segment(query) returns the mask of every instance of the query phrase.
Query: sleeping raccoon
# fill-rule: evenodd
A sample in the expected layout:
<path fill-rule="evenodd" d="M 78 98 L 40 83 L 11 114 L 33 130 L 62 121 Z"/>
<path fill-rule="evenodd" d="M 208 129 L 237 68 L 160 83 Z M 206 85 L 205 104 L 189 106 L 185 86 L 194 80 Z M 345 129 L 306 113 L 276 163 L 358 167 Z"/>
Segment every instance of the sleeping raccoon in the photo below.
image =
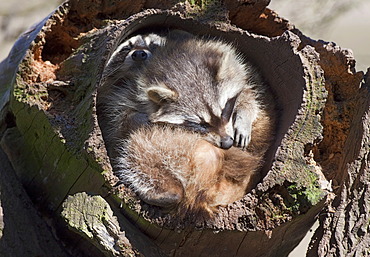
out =
<path fill-rule="evenodd" d="M 202 39 L 185 32 L 176 30 L 164 35 L 151 34 L 134 36 L 121 44 L 113 53 L 106 65 L 98 92 L 98 113 L 99 121 L 111 160 L 116 173 L 126 184 L 130 184 L 136 193 L 146 202 L 163 207 L 168 207 L 186 201 L 194 203 L 183 205 L 188 207 L 196 203 L 200 206 L 205 203 L 208 207 L 203 208 L 210 210 L 215 206 L 223 205 L 232 201 L 216 200 L 217 197 L 201 197 L 195 190 L 204 191 L 206 195 L 217 195 L 218 187 L 224 187 L 230 197 L 234 193 L 232 188 L 240 184 L 243 192 L 248 188 L 248 179 L 239 183 L 237 178 L 248 177 L 260 166 L 263 154 L 272 138 L 273 124 L 272 117 L 269 113 L 268 98 L 256 73 L 249 65 L 244 63 L 242 58 L 231 45 L 217 40 Z M 124 164 L 128 157 L 122 149 L 130 149 L 130 143 L 142 145 L 136 149 L 140 152 L 145 149 L 145 141 L 149 150 L 153 148 L 152 160 L 154 166 L 162 169 L 145 169 L 141 171 L 127 172 L 130 168 Z M 184 148 L 186 158 L 181 161 L 174 159 L 175 166 L 166 167 L 160 165 L 161 158 L 155 158 L 160 145 L 152 143 L 156 140 L 167 144 L 166 152 L 176 152 L 176 148 Z M 174 128 L 178 127 L 182 130 L 165 130 L 157 139 L 145 140 L 138 144 L 132 136 L 146 138 L 146 133 L 151 134 L 156 132 L 148 130 L 135 131 L 143 127 L 162 126 Z M 228 181 L 228 186 L 223 186 L 220 179 L 228 173 L 233 174 Z M 201 152 L 203 146 L 211 156 L 209 162 Z M 188 175 L 174 176 L 177 167 L 188 172 L 179 172 Z M 180 143 L 177 134 L 183 135 L 186 142 L 191 144 Z M 251 169 L 238 164 L 254 162 Z M 191 191 L 189 185 L 196 185 L 195 189 Z M 203 181 L 199 175 L 210 178 Z M 187 159 L 192 160 L 189 165 L 185 163 Z M 215 186 L 207 186 L 210 180 Z M 255 155 L 251 154 L 254 149 L 258 149 Z M 203 199 L 202 204 L 194 198 Z M 188 134 L 184 129 L 195 133 Z M 254 144 L 250 143 L 254 137 Z M 207 185 L 200 186 L 207 181 Z M 161 179 L 148 179 L 152 177 Z M 197 139 L 192 139 L 195 134 Z M 134 154 L 135 150 L 128 153 Z"/>
<path fill-rule="evenodd" d="M 205 139 L 216 146 L 227 149 L 234 145 L 246 149 L 250 140 L 252 123 L 256 120 L 261 108 L 258 94 L 261 89 L 255 89 L 260 83 L 250 65 L 245 65 L 241 57 L 232 46 L 219 41 L 199 39 L 185 32 L 174 31 L 165 38 L 155 34 L 143 36 L 136 36 L 121 44 L 109 59 L 103 75 L 98 103 L 107 117 L 106 128 L 111 130 L 108 137 L 126 137 L 130 131 L 146 123 L 166 123 L 179 125 L 203 134 Z M 120 123 L 114 120 L 125 121 Z"/>

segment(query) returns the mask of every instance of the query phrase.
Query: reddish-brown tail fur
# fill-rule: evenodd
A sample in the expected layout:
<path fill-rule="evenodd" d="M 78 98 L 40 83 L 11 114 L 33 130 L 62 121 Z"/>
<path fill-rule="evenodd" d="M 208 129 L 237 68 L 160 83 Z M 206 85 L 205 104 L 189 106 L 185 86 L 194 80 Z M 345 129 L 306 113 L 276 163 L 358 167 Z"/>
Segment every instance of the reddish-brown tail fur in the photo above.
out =
<path fill-rule="evenodd" d="M 175 208 L 180 215 L 191 214 L 196 215 L 213 214 L 219 206 L 224 206 L 242 198 L 246 193 L 254 187 L 260 178 L 258 170 L 263 162 L 263 156 L 272 137 L 265 133 L 270 132 L 265 126 L 261 126 L 253 136 L 250 145 L 246 151 L 233 147 L 228 150 L 221 149 L 204 140 L 198 135 L 182 129 L 156 126 L 140 129 L 132 134 L 127 141 L 126 158 L 130 164 L 139 168 L 138 172 L 154 179 L 150 182 L 157 181 L 146 193 L 139 194 L 142 200 L 158 206 Z M 261 125 L 272 122 L 266 118 L 265 120 L 260 120 Z M 131 170 L 125 172 L 135 172 L 135 169 Z M 261 141 L 261 137 L 267 139 Z M 126 177 L 131 176 L 127 173 Z"/>

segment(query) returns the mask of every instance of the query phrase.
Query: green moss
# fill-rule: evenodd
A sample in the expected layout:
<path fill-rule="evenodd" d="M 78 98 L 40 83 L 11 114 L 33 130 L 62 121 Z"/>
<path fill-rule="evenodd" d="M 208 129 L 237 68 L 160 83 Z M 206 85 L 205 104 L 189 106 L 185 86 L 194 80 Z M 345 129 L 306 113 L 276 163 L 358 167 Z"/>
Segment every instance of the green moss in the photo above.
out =
<path fill-rule="evenodd" d="M 17 101 L 25 103 L 40 104 L 42 105 L 48 97 L 48 92 L 44 83 L 37 83 L 29 84 L 23 81 L 20 75 L 18 73 L 16 76 L 16 84 L 14 85 L 13 92 L 14 97 Z M 24 62 L 23 66 L 26 65 Z"/>
<path fill-rule="evenodd" d="M 316 187 L 310 187 L 312 188 L 307 188 L 304 192 L 304 193 L 309 201 L 313 204 L 311 205 L 316 205 L 322 198 L 323 194 L 322 190 Z"/>
<path fill-rule="evenodd" d="M 296 183 L 290 184 L 287 188 L 290 197 L 286 199 L 286 206 L 288 210 L 294 213 L 298 214 L 303 213 L 310 208 L 318 203 L 322 199 L 323 195 L 323 191 L 319 187 L 316 176 L 313 174 L 311 175 L 312 181 L 305 186 L 302 186 Z"/>
<path fill-rule="evenodd" d="M 188 0 L 187 2 L 191 5 L 192 9 L 187 11 L 187 15 L 190 17 L 200 20 L 204 20 L 209 21 L 213 23 L 216 23 L 220 21 L 224 21 L 226 17 L 225 13 L 225 9 L 223 6 L 222 1 L 218 0 Z"/>
<path fill-rule="evenodd" d="M 203 10 L 207 9 L 207 7 L 212 3 L 216 1 L 214 0 L 189 0 L 189 3 L 193 6 L 197 6 L 201 9 Z"/>

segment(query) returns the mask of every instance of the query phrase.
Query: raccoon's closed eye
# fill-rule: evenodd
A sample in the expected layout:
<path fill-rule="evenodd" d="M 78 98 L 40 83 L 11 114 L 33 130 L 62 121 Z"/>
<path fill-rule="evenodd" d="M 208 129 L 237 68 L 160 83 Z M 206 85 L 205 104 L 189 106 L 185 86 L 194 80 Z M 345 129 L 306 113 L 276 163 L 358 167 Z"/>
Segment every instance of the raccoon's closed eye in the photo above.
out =
<path fill-rule="evenodd" d="M 203 122 L 199 123 L 188 121 L 184 121 L 183 125 L 188 128 L 197 132 L 201 133 L 205 133 L 209 132 L 209 129 L 210 125 L 206 123 Z"/>

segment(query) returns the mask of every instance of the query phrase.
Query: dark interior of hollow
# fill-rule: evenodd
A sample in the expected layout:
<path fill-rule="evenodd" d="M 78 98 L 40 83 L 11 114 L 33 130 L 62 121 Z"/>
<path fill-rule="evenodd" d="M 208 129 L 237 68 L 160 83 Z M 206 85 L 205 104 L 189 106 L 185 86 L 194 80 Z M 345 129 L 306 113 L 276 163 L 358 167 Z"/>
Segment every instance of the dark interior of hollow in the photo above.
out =
<path fill-rule="evenodd" d="M 305 86 L 304 73 L 299 57 L 291 59 L 292 51 L 290 44 L 286 42 L 286 49 L 281 49 L 281 44 L 268 38 L 264 37 L 255 36 L 248 33 L 241 33 L 238 31 L 221 31 L 204 24 L 196 24 L 192 21 L 184 21 L 175 16 L 149 16 L 139 24 L 129 25 L 116 40 L 115 45 L 117 46 L 127 38 L 133 35 L 142 33 L 155 32 L 171 29 L 179 29 L 184 30 L 199 36 L 208 36 L 218 38 L 227 42 L 233 43 L 242 54 L 246 57 L 247 61 L 255 65 L 261 74 L 265 82 L 270 89 L 276 99 L 279 113 L 277 128 L 274 142 L 266 154 L 265 159 L 265 163 L 261 170 L 263 178 L 271 168 L 275 154 L 284 136 L 294 121 L 303 98 L 303 90 Z M 295 71 L 290 67 L 298 67 Z M 281 50 L 287 50 L 280 53 Z"/>

